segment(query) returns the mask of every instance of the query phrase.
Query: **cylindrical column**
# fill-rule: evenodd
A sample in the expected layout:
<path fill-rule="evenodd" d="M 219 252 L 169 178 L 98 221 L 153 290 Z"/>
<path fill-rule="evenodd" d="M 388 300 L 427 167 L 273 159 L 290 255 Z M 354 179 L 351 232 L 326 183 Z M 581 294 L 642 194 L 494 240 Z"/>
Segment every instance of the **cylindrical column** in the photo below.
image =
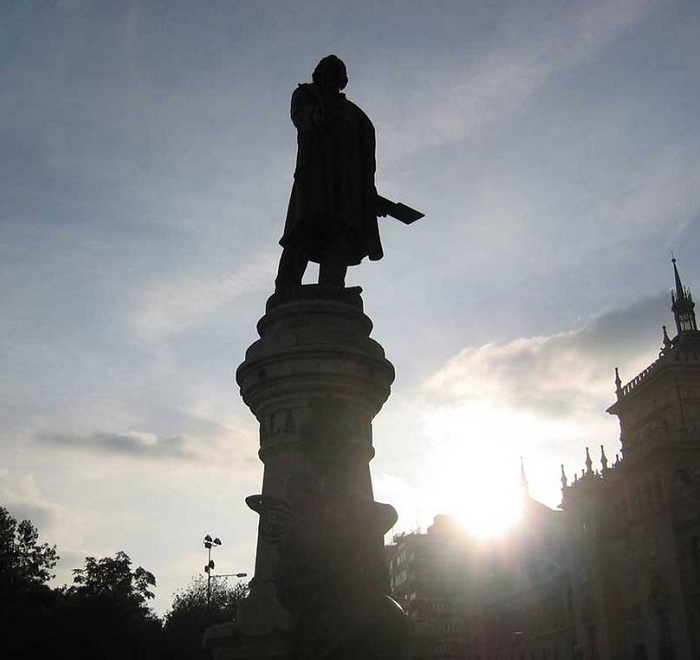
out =
<path fill-rule="evenodd" d="M 359 295 L 352 299 L 334 299 L 292 300 L 271 308 L 257 325 L 260 339 L 250 346 L 236 376 L 244 400 L 260 423 L 260 457 L 264 464 L 262 495 L 284 499 L 287 478 L 295 471 L 311 470 L 323 480 L 328 491 L 340 495 L 345 494 L 373 500 L 369 463 L 374 454 L 371 422 L 389 396 L 394 370 L 380 345 L 369 337 L 372 327 L 370 319 L 363 312 Z M 254 590 L 272 582 L 277 561 L 276 549 L 258 535 Z"/>

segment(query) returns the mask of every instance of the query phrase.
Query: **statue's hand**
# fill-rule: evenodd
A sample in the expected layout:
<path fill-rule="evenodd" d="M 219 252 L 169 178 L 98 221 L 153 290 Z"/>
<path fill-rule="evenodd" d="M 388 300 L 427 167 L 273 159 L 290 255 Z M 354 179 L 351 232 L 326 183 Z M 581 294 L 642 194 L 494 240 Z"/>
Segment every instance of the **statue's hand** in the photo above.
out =
<path fill-rule="evenodd" d="M 388 213 L 388 208 L 385 199 L 380 196 L 377 196 L 376 201 L 376 215 L 379 217 L 385 217 Z"/>

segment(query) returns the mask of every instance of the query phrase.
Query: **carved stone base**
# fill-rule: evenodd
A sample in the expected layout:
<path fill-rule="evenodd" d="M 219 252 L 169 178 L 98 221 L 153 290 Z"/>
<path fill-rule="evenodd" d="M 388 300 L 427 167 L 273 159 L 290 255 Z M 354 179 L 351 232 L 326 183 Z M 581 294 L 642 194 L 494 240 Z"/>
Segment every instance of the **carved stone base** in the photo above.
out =
<path fill-rule="evenodd" d="M 290 658 L 292 644 L 291 639 L 293 623 L 290 615 L 277 602 L 272 584 L 252 585 L 250 595 L 238 603 L 236 621 L 210 627 L 205 633 L 204 644 L 215 660 L 224 660 L 262 658 L 273 660 Z"/>
<path fill-rule="evenodd" d="M 369 336 L 373 325 L 363 311 L 359 288 L 332 288 L 313 285 L 278 291 L 268 301 L 266 313 L 258 323 L 259 340 L 250 346 L 236 376 L 243 399 L 260 424 L 260 457 L 265 466 L 261 496 L 285 499 L 288 478 L 299 470 L 316 474 L 330 495 L 337 498 L 350 497 L 374 503 L 369 465 L 374 454 L 371 423 L 389 395 L 395 372 L 381 346 Z M 215 660 L 246 658 L 288 658 L 293 634 L 290 617 L 276 600 L 274 582 L 279 559 L 277 546 L 263 539 L 277 523 L 273 514 L 260 519 L 269 529 L 259 529 L 255 573 L 249 597 L 242 602 L 237 622 L 213 627 L 206 633 L 206 644 Z M 371 542 L 371 553 L 379 566 L 383 561 L 383 537 L 378 532 Z"/>

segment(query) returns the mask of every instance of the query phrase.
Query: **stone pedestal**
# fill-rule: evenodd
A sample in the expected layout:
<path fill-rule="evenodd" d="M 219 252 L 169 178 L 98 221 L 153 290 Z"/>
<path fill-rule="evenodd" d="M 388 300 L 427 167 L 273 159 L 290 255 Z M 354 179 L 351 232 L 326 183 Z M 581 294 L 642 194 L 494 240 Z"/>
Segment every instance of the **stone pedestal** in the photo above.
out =
<path fill-rule="evenodd" d="M 276 294 L 269 299 L 265 316 L 258 323 L 259 340 L 250 346 L 236 376 L 243 399 L 258 420 L 260 427 L 260 457 L 264 465 L 262 496 L 284 500 L 287 480 L 294 472 L 307 471 L 318 475 L 331 495 L 373 501 L 369 462 L 374 455 L 371 422 L 389 396 L 394 370 L 380 345 L 369 337 L 373 324 L 363 312 L 360 289 L 330 289 L 312 285 L 297 288 L 284 297 Z M 273 580 L 278 561 L 277 547 L 265 539 L 281 520 L 275 511 L 261 514 L 258 537 L 255 572 L 249 597 L 240 604 L 238 621 L 214 627 L 207 632 L 206 643 L 216 660 L 239 658 L 285 658 L 292 624 L 289 615 L 277 602 Z M 382 535 L 378 534 L 369 543 L 377 570 L 384 570 Z"/>

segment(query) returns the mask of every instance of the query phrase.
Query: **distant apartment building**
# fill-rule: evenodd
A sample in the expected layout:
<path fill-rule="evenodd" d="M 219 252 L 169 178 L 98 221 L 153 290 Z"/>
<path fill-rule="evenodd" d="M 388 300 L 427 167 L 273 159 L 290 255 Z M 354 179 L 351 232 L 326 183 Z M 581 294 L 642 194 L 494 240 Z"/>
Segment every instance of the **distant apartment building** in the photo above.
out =
<path fill-rule="evenodd" d="M 394 595 L 410 616 L 414 630 L 411 657 L 415 660 L 451 658 L 478 660 L 700 660 L 700 340 L 691 293 L 683 286 L 674 261 L 675 284 L 671 303 L 677 331 L 672 340 L 664 327 L 663 344 L 658 359 L 625 386 L 616 371 L 617 400 L 607 411 L 620 419 L 622 457 L 610 463 L 602 448 L 597 469 L 587 448 L 584 470 L 570 483 L 562 470 L 562 510 L 554 510 L 530 498 L 524 488 L 524 514 L 507 538 L 484 547 L 473 542 L 447 517 L 438 515 L 428 532 L 402 535 L 387 549 Z"/>
<path fill-rule="evenodd" d="M 472 618 L 469 609 L 475 584 L 473 569 L 474 552 L 467 537 L 450 517 L 438 515 L 426 534 L 412 533 L 395 537 L 395 545 L 388 547 L 391 582 L 394 596 L 406 611 L 413 626 L 411 656 L 418 658 L 465 658 L 480 641 L 471 637 Z"/>

